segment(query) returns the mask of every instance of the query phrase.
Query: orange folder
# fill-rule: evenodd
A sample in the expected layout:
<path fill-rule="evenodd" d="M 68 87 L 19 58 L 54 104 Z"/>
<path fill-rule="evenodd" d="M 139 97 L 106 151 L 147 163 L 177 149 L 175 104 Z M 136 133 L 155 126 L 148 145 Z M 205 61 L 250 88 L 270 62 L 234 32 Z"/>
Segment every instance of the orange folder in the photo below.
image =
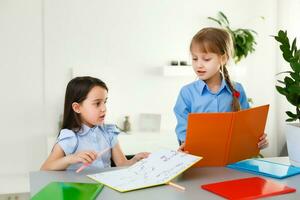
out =
<path fill-rule="evenodd" d="M 217 113 L 192 113 L 188 115 L 187 131 L 185 151 L 187 151 L 191 154 L 203 157 L 203 159 L 195 165 L 196 167 L 203 166 L 222 166 L 259 155 L 259 150 L 257 146 L 259 139 L 264 133 L 265 126 L 269 107 L 269 105 L 266 105 L 235 112 Z"/>
<path fill-rule="evenodd" d="M 203 185 L 201 187 L 204 189 L 221 196 L 227 199 L 245 199 L 243 200 L 250 199 L 258 199 L 271 196 L 289 193 L 297 191 L 293 188 L 292 188 L 280 183 L 258 177 L 251 177 L 249 178 L 238 179 L 221 182 Z"/>

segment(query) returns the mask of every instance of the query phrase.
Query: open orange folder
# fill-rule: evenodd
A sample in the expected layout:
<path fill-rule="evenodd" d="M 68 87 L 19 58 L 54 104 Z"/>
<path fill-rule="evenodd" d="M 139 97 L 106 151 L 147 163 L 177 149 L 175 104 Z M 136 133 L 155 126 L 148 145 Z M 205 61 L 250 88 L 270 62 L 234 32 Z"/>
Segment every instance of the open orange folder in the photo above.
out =
<path fill-rule="evenodd" d="M 259 150 L 257 146 L 259 139 L 264 133 L 265 126 L 269 107 L 269 105 L 265 105 L 249 109 L 235 112 L 219 113 L 193 113 L 188 115 L 188 121 L 185 152 L 187 151 L 191 154 L 203 157 L 202 161 L 197 163 L 195 167 L 204 166 L 222 166 L 255 156 L 259 155 Z"/>

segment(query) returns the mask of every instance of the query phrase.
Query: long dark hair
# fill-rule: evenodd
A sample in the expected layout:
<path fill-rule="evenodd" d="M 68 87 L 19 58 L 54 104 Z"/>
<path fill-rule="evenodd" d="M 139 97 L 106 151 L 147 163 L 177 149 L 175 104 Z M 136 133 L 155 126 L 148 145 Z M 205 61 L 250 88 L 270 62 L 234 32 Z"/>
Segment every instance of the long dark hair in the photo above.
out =
<path fill-rule="evenodd" d="M 86 98 L 91 89 L 96 86 L 99 86 L 103 88 L 107 91 L 108 91 L 108 89 L 105 83 L 99 79 L 92 77 L 88 76 L 84 76 L 82 77 L 77 77 L 72 79 L 68 84 L 66 90 L 65 97 L 64 110 L 63 117 L 63 121 L 61 129 L 69 129 L 75 131 L 73 132 L 77 132 L 81 129 L 82 123 L 80 116 L 80 115 L 73 110 L 72 105 L 74 102 L 79 103 L 83 102 Z"/>
<path fill-rule="evenodd" d="M 234 51 L 233 46 L 233 42 L 230 33 L 224 29 L 219 28 L 207 27 L 209 28 L 204 28 L 199 31 L 193 38 L 190 45 L 190 51 L 191 51 L 193 44 L 197 44 L 202 52 L 212 52 L 217 54 L 221 56 L 224 55 L 227 57 L 227 60 L 230 59 L 233 54 Z M 236 91 L 232 82 L 229 75 L 226 64 L 222 66 L 221 65 L 224 78 L 232 93 L 236 92 Z M 234 94 L 231 106 L 231 110 L 233 111 L 237 111 L 241 109 L 240 103 L 238 98 Z"/>

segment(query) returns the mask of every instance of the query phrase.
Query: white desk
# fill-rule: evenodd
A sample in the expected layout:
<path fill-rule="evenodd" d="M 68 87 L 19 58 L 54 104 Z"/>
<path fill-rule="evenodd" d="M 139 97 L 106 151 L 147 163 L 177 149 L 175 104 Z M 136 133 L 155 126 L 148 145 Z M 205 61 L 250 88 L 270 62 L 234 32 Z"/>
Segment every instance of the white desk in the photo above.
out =
<path fill-rule="evenodd" d="M 174 182 L 186 187 L 185 191 L 178 190 L 170 186 L 166 185 L 143 189 L 125 193 L 121 193 L 111 189 L 108 187 L 104 187 L 102 191 L 97 198 L 98 200 L 102 199 L 104 200 L 108 199 L 117 200 L 151 200 L 155 199 L 174 200 L 192 200 L 207 199 L 211 200 L 224 199 L 220 197 L 200 188 L 200 185 L 210 183 L 234 179 L 257 176 L 252 174 L 239 171 L 223 167 L 204 167 L 202 168 L 191 168 L 174 180 Z M 30 183 L 31 195 L 33 195 L 50 182 L 54 181 L 77 182 L 85 182 L 90 183 L 95 182 L 84 175 L 88 174 L 97 173 L 102 170 L 97 171 L 83 171 L 83 173 L 77 174 L 74 172 L 59 171 L 61 172 L 53 171 L 47 172 L 43 171 L 33 172 L 30 173 Z M 282 180 L 274 179 L 265 177 L 263 178 L 273 180 L 297 189 L 297 191 L 293 193 L 271 197 L 267 199 L 292 199 L 290 200 L 300 199 L 300 175 L 296 175 Z"/>

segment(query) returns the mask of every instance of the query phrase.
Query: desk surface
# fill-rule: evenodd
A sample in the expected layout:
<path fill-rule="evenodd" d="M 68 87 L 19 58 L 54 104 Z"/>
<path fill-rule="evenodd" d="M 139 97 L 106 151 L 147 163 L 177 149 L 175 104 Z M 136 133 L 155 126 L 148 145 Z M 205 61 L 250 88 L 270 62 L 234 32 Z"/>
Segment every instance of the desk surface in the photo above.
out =
<path fill-rule="evenodd" d="M 199 188 L 200 185 L 210 183 L 240 178 L 252 177 L 256 175 L 241 172 L 223 167 L 207 167 L 203 168 L 191 168 L 185 172 L 173 181 L 187 188 L 184 192 L 167 185 L 160 186 L 124 193 L 120 193 L 109 188 L 105 187 L 99 195 L 97 199 L 99 200 L 103 199 L 134 200 L 167 199 L 177 200 L 182 199 L 186 200 L 201 199 L 224 199 L 207 191 L 206 191 Z M 81 174 L 77 174 L 73 172 L 59 171 L 60 172 L 52 171 L 39 171 L 30 173 L 30 181 L 31 195 L 33 195 L 39 191 L 43 187 L 47 184 L 52 181 L 81 182 L 85 182 L 90 183 L 95 182 L 84 175 L 101 172 L 99 171 L 86 171 Z M 298 190 L 294 193 L 286 194 L 272 197 L 272 199 L 300 199 L 300 175 L 297 175 L 281 180 L 264 177 L 264 178 L 273 180 L 277 182 L 280 182 Z"/>

